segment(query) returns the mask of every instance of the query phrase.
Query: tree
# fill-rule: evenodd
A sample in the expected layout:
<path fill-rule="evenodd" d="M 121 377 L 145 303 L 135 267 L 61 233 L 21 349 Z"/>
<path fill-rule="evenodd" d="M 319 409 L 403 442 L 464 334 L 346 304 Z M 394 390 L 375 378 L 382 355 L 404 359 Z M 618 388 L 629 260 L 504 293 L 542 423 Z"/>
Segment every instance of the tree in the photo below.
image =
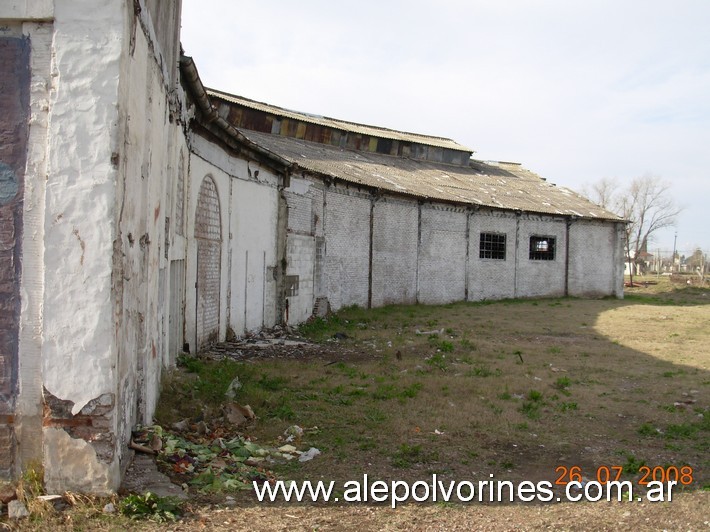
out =
<path fill-rule="evenodd" d="M 704 274 L 705 262 L 705 258 L 702 249 L 698 247 L 695 251 L 687 260 L 687 264 L 692 272 L 699 271 Z"/>
<path fill-rule="evenodd" d="M 585 188 L 584 193 L 590 200 L 615 213 L 627 220 L 625 248 L 631 276 L 630 280 L 633 285 L 633 276 L 634 266 L 640 257 L 641 251 L 645 250 L 653 234 L 660 229 L 675 225 L 676 218 L 682 209 L 676 205 L 670 193 L 670 184 L 663 181 L 658 177 L 648 175 L 635 178 L 624 188 L 619 186 L 615 180 L 603 179 L 592 185 Z"/>

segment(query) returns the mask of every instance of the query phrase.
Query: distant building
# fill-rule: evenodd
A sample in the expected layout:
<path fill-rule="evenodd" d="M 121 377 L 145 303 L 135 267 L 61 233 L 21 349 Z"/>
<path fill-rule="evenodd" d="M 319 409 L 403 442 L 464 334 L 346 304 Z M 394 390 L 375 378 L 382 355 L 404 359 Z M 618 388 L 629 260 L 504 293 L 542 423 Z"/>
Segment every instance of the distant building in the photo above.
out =
<path fill-rule="evenodd" d="M 573 192 L 551 184 L 517 164 L 472 160 L 472 151 L 449 139 L 390 130 L 299 113 L 204 88 L 191 58 L 179 56 L 180 1 L 11 0 L 0 5 L 0 71 L 4 85 L 0 105 L 0 258 L 3 273 L 0 282 L 0 473 L 13 479 L 27 462 L 42 461 L 48 490 L 106 493 L 116 489 L 130 457 L 126 447 L 135 424 L 152 422 L 162 372 L 186 346 L 193 352 L 233 331 L 237 334 L 282 322 L 301 323 L 314 314 L 355 304 L 363 306 L 545 296 L 622 296 L 624 222 Z"/>

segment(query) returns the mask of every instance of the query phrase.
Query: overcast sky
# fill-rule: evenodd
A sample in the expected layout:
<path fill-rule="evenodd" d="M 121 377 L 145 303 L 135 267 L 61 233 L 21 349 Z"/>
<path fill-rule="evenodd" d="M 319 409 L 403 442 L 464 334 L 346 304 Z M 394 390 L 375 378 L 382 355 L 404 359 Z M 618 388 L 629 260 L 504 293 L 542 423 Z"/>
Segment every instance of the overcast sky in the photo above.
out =
<path fill-rule="evenodd" d="M 183 0 L 182 41 L 186 54 L 193 57 L 205 86 L 295 110 L 407 131 L 449 137 L 474 150 L 476 158 L 519 162 L 552 182 L 575 190 L 603 178 L 617 178 L 621 185 L 637 176 L 652 174 L 672 183 L 675 200 L 685 208 L 677 221 L 678 247 L 686 255 L 699 246 L 710 253 L 710 0 L 512 0 L 362 1 L 354 3 L 308 0 Z M 660 232 L 650 248 L 672 251 L 675 228 Z"/>

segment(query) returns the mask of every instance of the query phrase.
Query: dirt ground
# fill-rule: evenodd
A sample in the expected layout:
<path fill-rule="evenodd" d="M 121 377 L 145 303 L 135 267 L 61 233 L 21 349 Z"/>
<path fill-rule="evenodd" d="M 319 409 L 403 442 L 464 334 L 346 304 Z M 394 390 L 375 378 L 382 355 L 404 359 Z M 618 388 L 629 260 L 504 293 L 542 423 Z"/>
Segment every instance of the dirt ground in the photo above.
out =
<path fill-rule="evenodd" d="M 159 524 L 103 514 L 101 502 L 18 524 L 24 529 L 57 529 L 234 530 L 336 530 L 358 528 L 364 530 L 509 530 L 578 529 L 710 530 L 710 290 L 667 283 L 627 289 L 625 300 L 558 299 L 446 305 L 442 307 L 402 306 L 368 310 L 351 308 L 293 331 L 278 331 L 222 344 L 189 360 L 165 380 L 156 422 L 164 429 L 163 444 L 170 446 L 171 429 L 182 446 L 200 446 L 194 472 L 184 471 L 167 455 L 159 459 L 161 469 L 187 489 L 186 515 L 179 522 Z M 578 467 L 587 482 L 609 467 L 623 469 L 622 477 L 641 491 L 644 468 L 670 473 L 674 468 L 692 470 L 692 481 L 674 491 L 672 502 L 522 503 L 406 503 L 393 510 L 386 505 L 258 503 L 252 491 L 230 489 L 240 479 L 334 480 L 338 485 L 367 473 L 371 479 L 425 481 L 435 474 L 444 481 L 494 478 L 515 482 L 568 480 L 571 468 Z M 302 452 L 314 446 L 323 453 L 309 462 L 268 458 L 244 472 L 226 453 L 205 456 L 204 449 L 218 441 L 254 445 L 273 450 L 286 443 L 285 432 L 295 425 L 305 429 L 292 443 Z M 231 400 L 251 407 L 258 417 L 237 427 L 229 426 L 224 408 Z M 236 377 L 240 385 L 230 400 L 224 396 Z M 556 495 L 565 488 L 555 484 Z"/>

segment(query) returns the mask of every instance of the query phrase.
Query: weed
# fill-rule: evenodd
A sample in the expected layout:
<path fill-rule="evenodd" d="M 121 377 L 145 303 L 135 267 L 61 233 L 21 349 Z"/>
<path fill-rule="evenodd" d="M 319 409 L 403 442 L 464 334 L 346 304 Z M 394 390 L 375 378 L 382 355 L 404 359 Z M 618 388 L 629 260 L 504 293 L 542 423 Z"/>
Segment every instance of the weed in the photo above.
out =
<path fill-rule="evenodd" d="M 521 406 L 519 410 L 525 416 L 532 420 L 538 420 L 541 416 L 540 409 L 540 405 L 538 402 L 526 401 Z"/>
<path fill-rule="evenodd" d="M 494 375 L 499 377 L 503 372 L 499 369 L 492 370 L 485 366 L 475 366 L 469 370 L 466 374 L 467 376 L 482 377 L 482 378 L 489 377 Z"/>
<path fill-rule="evenodd" d="M 268 413 L 268 417 L 278 419 L 285 421 L 288 421 L 296 419 L 296 414 L 290 405 L 281 404 L 275 408 Z"/>
<path fill-rule="evenodd" d="M 185 368 L 186 372 L 193 373 L 198 373 L 204 368 L 205 364 L 200 360 L 193 356 L 183 354 L 177 357 L 177 366 Z"/>
<path fill-rule="evenodd" d="M 134 519 L 148 519 L 158 522 L 175 521 L 181 512 L 181 504 L 177 499 L 170 497 L 160 497 L 149 491 L 142 495 L 137 494 L 133 494 L 126 497 L 119 503 L 119 508 L 122 514 Z"/>
<path fill-rule="evenodd" d="M 683 424 L 679 424 L 669 425 L 666 429 L 665 434 L 666 438 L 671 439 L 689 439 L 695 437 L 698 431 L 698 427 L 696 424 L 687 423 Z"/>
<path fill-rule="evenodd" d="M 636 458 L 633 454 L 627 454 L 627 458 L 626 462 L 623 467 L 623 471 L 628 474 L 633 475 L 637 474 L 640 468 L 646 464 L 645 460 L 640 459 Z"/>
<path fill-rule="evenodd" d="M 439 349 L 443 352 L 451 352 L 454 350 L 454 346 L 452 342 L 446 341 L 441 341 L 439 345 Z"/>
<path fill-rule="evenodd" d="M 442 371 L 446 371 L 447 367 L 447 361 L 444 354 L 436 353 L 430 357 L 426 359 L 426 363 L 431 366 L 441 370 Z"/>
<path fill-rule="evenodd" d="M 262 374 L 261 378 L 257 383 L 258 386 L 264 390 L 273 391 L 278 391 L 283 389 L 288 381 L 284 378 L 279 376 L 270 377 L 266 374 Z"/>
<path fill-rule="evenodd" d="M 559 409 L 563 412 L 568 411 L 575 411 L 579 408 L 576 402 L 561 402 L 559 405 Z"/>
<path fill-rule="evenodd" d="M 421 461 L 423 457 L 423 454 L 420 445 L 409 445 L 403 442 L 394 454 L 392 458 L 392 466 L 398 468 L 406 468 Z"/>
<path fill-rule="evenodd" d="M 659 434 L 655 427 L 651 423 L 646 422 L 641 425 L 637 431 L 638 434 L 644 436 L 656 436 Z"/>
<path fill-rule="evenodd" d="M 527 397 L 530 401 L 535 402 L 541 402 L 543 397 L 543 393 L 535 390 L 530 390 L 527 395 Z"/>
<path fill-rule="evenodd" d="M 558 389 L 560 390 L 564 390 L 568 388 L 571 384 L 571 380 L 570 378 L 565 376 L 566 377 L 559 377 L 555 382 L 553 386 Z"/>

